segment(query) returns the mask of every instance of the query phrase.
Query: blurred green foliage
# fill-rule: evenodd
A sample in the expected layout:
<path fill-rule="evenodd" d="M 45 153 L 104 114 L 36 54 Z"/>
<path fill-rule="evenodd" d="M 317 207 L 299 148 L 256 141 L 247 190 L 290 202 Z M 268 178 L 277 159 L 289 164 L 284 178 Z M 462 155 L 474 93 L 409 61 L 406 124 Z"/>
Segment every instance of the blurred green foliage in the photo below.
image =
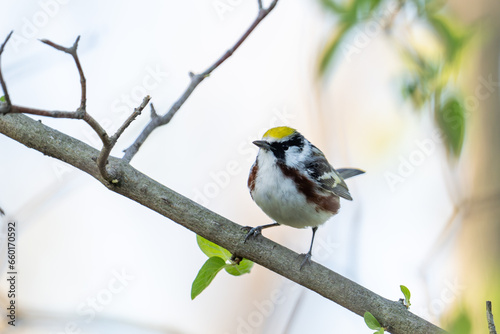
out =
<path fill-rule="evenodd" d="M 461 91 L 456 81 L 460 72 L 463 55 L 474 30 L 464 26 L 448 12 L 445 1 L 435 0 L 318 0 L 324 9 L 332 15 L 336 22 L 322 50 L 318 64 L 319 75 L 324 78 L 334 62 L 339 56 L 340 50 L 348 60 L 354 54 L 362 52 L 362 48 L 380 33 L 386 34 L 394 44 L 394 48 L 400 53 L 407 66 L 401 85 L 402 96 L 411 103 L 416 111 L 429 110 L 433 115 L 436 125 L 441 132 L 449 155 L 455 159 L 459 157 L 462 149 L 466 126 L 465 109 Z M 433 40 L 432 51 L 427 50 L 408 37 L 412 31 L 424 29 Z M 397 24 L 401 21 L 405 24 Z"/>
<path fill-rule="evenodd" d="M 470 318 L 467 312 L 463 309 L 457 313 L 455 317 L 448 325 L 448 332 L 454 334 L 471 334 L 472 332 L 472 323 Z"/>

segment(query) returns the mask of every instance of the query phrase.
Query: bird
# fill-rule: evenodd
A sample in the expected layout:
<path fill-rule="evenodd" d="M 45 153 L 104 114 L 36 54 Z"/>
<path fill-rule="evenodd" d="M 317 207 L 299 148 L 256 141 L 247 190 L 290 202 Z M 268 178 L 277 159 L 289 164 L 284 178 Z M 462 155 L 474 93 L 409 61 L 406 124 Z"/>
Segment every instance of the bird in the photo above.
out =
<path fill-rule="evenodd" d="M 259 149 L 256 159 L 250 170 L 248 181 L 248 187 L 253 200 L 274 223 L 257 226 L 249 229 L 245 237 L 244 242 L 261 235 L 262 229 L 282 225 L 290 226 L 296 228 L 312 228 L 312 238 L 309 250 L 304 256 L 300 269 L 311 262 L 314 239 L 318 227 L 337 214 L 340 208 L 340 198 L 351 201 L 352 197 L 344 180 L 357 175 L 366 173 L 362 170 L 353 168 L 334 169 L 321 151 L 295 129 L 287 126 L 280 126 L 269 129 L 265 132 L 261 140 L 252 141 Z"/>

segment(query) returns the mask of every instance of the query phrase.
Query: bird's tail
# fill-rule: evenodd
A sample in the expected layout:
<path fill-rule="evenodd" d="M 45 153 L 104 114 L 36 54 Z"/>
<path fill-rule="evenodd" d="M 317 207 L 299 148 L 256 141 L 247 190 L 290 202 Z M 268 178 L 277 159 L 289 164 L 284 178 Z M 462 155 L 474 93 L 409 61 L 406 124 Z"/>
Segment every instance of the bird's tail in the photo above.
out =
<path fill-rule="evenodd" d="M 348 168 L 337 169 L 338 174 L 344 179 L 344 180 L 352 177 L 358 175 L 365 173 L 364 171 L 358 169 Z"/>

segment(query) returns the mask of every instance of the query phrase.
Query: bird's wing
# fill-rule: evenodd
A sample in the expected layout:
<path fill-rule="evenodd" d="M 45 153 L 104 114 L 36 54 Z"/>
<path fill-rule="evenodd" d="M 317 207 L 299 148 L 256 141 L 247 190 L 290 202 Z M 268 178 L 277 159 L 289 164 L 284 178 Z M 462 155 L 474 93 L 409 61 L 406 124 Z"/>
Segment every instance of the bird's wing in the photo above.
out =
<path fill-rule="evenodd" d="M 310 177 L 313 179 L 324 189 L 331 192 L 336 195 L 348 200 L 352 200 L 348 188 L 340 174 L 331 166 L 322 152 L 317 148 L 313 146 L 313 152 L 312 159 L 306 163 L 306 169 Z"/>

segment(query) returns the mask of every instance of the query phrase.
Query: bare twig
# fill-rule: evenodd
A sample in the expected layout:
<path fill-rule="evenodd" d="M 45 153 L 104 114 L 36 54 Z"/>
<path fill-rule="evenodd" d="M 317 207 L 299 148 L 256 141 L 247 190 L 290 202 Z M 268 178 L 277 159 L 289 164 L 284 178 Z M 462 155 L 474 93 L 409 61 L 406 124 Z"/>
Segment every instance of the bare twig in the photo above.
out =
<path fill-rule="evenodd" d="M 139 107 L 135 108 L 133 112 L 117 131 L 111 138 L 111 141 L 114 145 L 118 139 L 128 126 L 134 121 L 136 117 L 140 115 L 151 99 L 151 98 L 148 94 L 143 100 L 143 101 Z"/>
<path fill-rule="evenodd" d="M 492 310 L 492 305 L 491 301 L 487 301 L 486 304 L 487 316 L 487 320 L 488 324 L 489 334 L 497 334 L 494 322 Z"/>
<path fill-rule="evenodd" d="M 83 120 L 92 127 L 92 128 L 97 134 L 101 140 L 103 144 L 103 146 L 105 146 L 109 144 L 109 139 L 108 135 L 102 126 L 87 112 L 83 110 L 84 111 L 84 115 Z"/>
<path fill-rule="evenodd" d="M 156 111 L 154 107 L 153 103 L 151 103 L 150 106 L 151 109 L 150 114 L 151 119 L 154 119 L 159 117 L 159 116 Z"/>
<path fill-rule="evenodd" d="M 140 107 L 135 109 L 133 113 L 119 129 L 114 136 L 110 138 L 103 127 L 86 111 L 86 79 L 77 52 L 78 44 L 80 37 L 79 35 L 71 47 L 65 47 L 45 39 L 40 41 L 60 51 L 71 55 L 75 63 L 80 77 L 81 91 L 81 96 L 80 105 L 76 111 L 51 111 L 12 105 L 6 89 L 5 83 L 1 74 L 1 65 L 0 68 L 0 77 L 4 91 L 6 96 L 7 108 L 0 109 L 0 113 L 21 113 L 38 115 L 56 118 L 81 119 L 85 121 L 97 134 L 103 143 L 103 147 L 97 159 L 98 170 L 103 178 L 111 182 L 116 181 L 109 173 L 106 168 L 107 160 L 112 149 L 123 132 L 130 124 L 142 111 L 150 100 L 150 96 L 146 97 Z M 0 48 L 0 56 L 6 43 L 12 34 L 12 31 Z"/>
<path fill-rule="evenodd" d="M 40 41 L 58 50 L 66 53 L 71 55 L 74 61 L 80 76 L 81 92 L 81 99 L 80 106 L 75 112 L 75 117 L 68 117 L 71 118 L 79 118 L 83 119 L 86 123 L 90 125 L 97 134 L 103 143 L 103 147 L 109 146 L 109 137 L 104 129 L 86 110 L 86 81 L 80 61 L 78 55 L 77 50 L 80 37 L 79 35 L 71 47 L 65 47 L 55 43 L 49 40 L 43 39 Z M 54 113 L 48 112 L 44 116 L 58 117 Z M 59 115 L 65 115 L 60 113 Z"/>
<path fill-rule="evenodd" d="M 169 123 L 172 118 L 190 96 L 197 86 L 219 66 L 233 54 L 259 24 L 274 8 L 279 0 L 273 0 L 268 8 L 262 8 L 262 1 L 258 1 L 259 7 L 259 11 L 257 17 L 251 25 L 234 45 L 228 50 L 213 64 L 201 74 L 196 74 L 190 73 L 191 81 L 189 85 L 179 99 L 174 103 L 166 114 L 155 118 L 153 117 L 132 145 L 125 150 L 125 154 L 123 158 L 126 162 L 130 162 L 131 160 L 151 133 L 158 127 Z"/>
<path fill-rule="evenodd" d="M 5 40 L 2 44 L 0 48 L 0 82 L 4 95 L 5 101 L 7 105 L 7 109 L 6 111 L 8 112 L 12 104 L 11 103 L 10 97 L 7 88 L 6 84 L 4 80 L 1 68 L 1 57 L 3 53 L 6 44 L 14 32 L 12 30 L 8 35 Z"/>
<path fill-rule="evenodd" d="M 81 103 L 79 109 L 84 110 L 86 109 L 86 79 L 84 75 L 82 67 L 78 57 L 77 52 L 78 43 L 80 39 L 79 35 L 71 47 L 67 48 L 57 44 L 45 39 L 43 39 L 40 41 L 56 49 L 64 52 L 70 54 L 73 58 L 77 67 L 79 73 L 81 86 Z"/>
<path fill-rule="evenodd" d="M 108 173 L 106 166 L 111 151 L 115 145 L 119 138 L 126 129 L 141 113 L 147 105 L 152 97 L 146 96 L 143 101 L 139 107 L 135 108 L 133 112 L 116 132 L 109 140 L 107 144 L 104 144 L 102 149 L 97 160 L 98 167 L 102 175 L 105 179 L 109 180 L 113 183 L 118 183 L 118 180 Z"/>
<path fill-rule="evenodd" d="M 49 110 L 45 110 L 34 108 L 13 105 L 8 113 L 20 113 L 44 116 L 55 118 L 79 119 L 84 119 L 84 113 L 80 111 L 65 111 Z"/>
<path fill-rule="evenodd" d="M 7 91 L 6 85 L 3 79 L 0 65 L 0 78 L 5 95 L 7 106 L 0 108 L 0 113 L 20 113 L 31 114 L 56 118 L 82 119 L 97 133 L 103 144 L 102 150 L 96 160 L 99 172 L 104 179 L 112 183 L 118 182 L 114 176 L 109 173 L 106 167 L 109 156 L 112 149 L 123 132 L 129 126 L 148 104 L 150 100 L 149 96 L 145 97 L 142 103 L 121 126 L 114 135 L 110 138 L 104 129 L 86 110 L 86 79 L 77 52 L 78 44 L 80 37 L 79 35 L 71 47 L 65 47 L 45 39 L 40 41 L 58 50 L 64 52 L 72 56 L 78 71 L 80 77 L 81 91 L 81 99 L 79 108 L 75 111 L 54 111 L 11 105 L 11 101 Z M 12 31 L 0 47 L 0 57 L 7 42 L 12 34 Z"/>

